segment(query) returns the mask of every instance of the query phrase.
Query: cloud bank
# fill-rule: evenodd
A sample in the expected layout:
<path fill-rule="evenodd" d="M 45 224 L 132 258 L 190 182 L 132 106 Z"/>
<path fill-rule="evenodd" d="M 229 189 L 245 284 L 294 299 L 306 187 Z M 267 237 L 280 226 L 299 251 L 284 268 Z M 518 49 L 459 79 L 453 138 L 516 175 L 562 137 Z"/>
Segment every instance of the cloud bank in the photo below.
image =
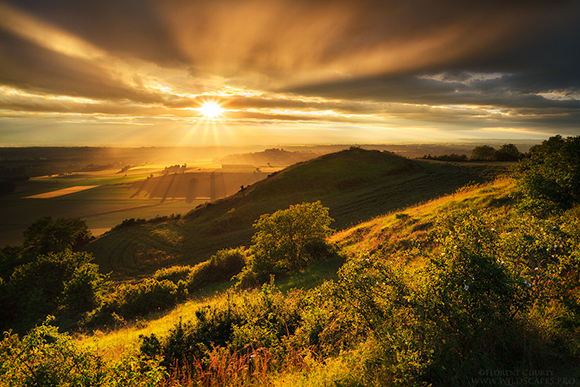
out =
<path fill-rule="evenodd" d="M 240 142 L 284 136 L 292 127 L 299 139 L 306 142 L 351 141 L 359 135 L 366 140 L 382 141 L 433 138 L 504 136 L 515 138 L 538 138 L 556 133 L 580 135 L 580 4 L 575 1 L 494 1 L 480 2 L 412 0 L 408 1 L 252 0 L 241 1 L 131 0 L 102 0 L 94 3 L 65 0 L 0 0 L 0 146 L 50 142 L 47 130 L 78 132 L 67 141 L 79 143 L 107 142 L 102 129 L 126 130 L 126 138 L 146 146 L 161 140 L 149 131 L 136 132 L 133 126 L 146 124 L 175 135 L 164 139 L 165 144 L 182 144 L 185 136 L 191 145 L 200 145 L 209 138 L 199 135 L 201 126 L 210 131 L 218 125 L 238 134 L 221 137 Z M 207 100 L 216 100 L 227 110 L 218 123 L 205 120 L 197 109 Z"/>

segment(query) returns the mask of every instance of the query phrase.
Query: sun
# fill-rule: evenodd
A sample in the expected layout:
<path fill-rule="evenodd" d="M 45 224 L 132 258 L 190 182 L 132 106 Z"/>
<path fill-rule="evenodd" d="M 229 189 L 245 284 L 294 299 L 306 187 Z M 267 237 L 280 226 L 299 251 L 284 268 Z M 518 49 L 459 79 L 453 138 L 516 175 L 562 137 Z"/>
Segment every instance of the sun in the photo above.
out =
<path fill-rule="evenodd" d="M 205 117 L 210 119 L 215 118 L 222 114 L 224 111 L 217 102 L 213 101 L 208 101 L 203 103 L 203 104 L 199 109 L 199 110 Z"/>

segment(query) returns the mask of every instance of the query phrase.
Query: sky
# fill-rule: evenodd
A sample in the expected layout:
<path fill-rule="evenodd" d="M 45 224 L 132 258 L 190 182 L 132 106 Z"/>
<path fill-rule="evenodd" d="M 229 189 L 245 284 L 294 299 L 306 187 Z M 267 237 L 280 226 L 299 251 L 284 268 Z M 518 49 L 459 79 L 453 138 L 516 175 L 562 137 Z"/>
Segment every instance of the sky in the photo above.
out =
<path fill-rule="evenodd" d="M 185 146 L 429 142 L 483 139 L 518 139 L 543 140 L 555 134 L 580 136 L 580 1 L 547 1 L 373 0 L 341 1 L 315 0 L 0 0 L 0 146 Z M 222 108 L 214 118 L 207 114 L 208 101 Z"/>

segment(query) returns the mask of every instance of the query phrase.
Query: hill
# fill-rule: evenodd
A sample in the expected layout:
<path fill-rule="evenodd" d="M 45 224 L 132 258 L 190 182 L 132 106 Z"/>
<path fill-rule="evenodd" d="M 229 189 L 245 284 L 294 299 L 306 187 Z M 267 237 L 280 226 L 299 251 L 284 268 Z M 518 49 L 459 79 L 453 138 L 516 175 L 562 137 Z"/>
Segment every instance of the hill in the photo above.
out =
<path fill-rule="evenodd" d="M 556 138 L 534 150 L 530 158 L 516 167 L 513 176 L 482 184 L 471 184 L 457 189 L 451 194 L 384 214 L 336 232 L 325 241 L 331 249 L 310 266 L 280 274 L 258 288 L 242 288 L 222 275 L 222 283 L 195 282 L 199 276 L 214 277 L 213 271 L 223 270 L 224 260 L 245 254 L 243 249 L 223 251 L 195 267 L 178 266 L 165 269 L 139 284 L 115 286 L 89 314 L 81 313 L 78 328 L 95 329 L 85 336 L 60 334 L 52 319 L 31 330 L 23 338 L 7 332 L 0 348 L 0 363 L 9 385 L 34 384 L 39 374 L 60 381 L 104 381 L 104 385 L 126 385 L 209 386 L 341 385 L 346 386 L 461 386 L 485 384 L 528 385 L 562 384 L 575 386 L 580 377 L 580 209 L 577 197 L 567 202 L 532 195 L 545 195 L 544 184 L 529 185 L 528 177 L 538 181 L 537 169 L 546 167 L 546 158 L 534 159 L 541 152 L 569 142 Z M 95 294 L 104 279 L 84 254 L 75 255 L 70 250 L 40 258 L 36 264 L 20 266 L 5 287 L 3 304 L 10 307 L 12 298 L 20 299 L 25 313 L 42 306 L 42 290 L 51 291 L 63 284 L 56 321 L 62 329 L 66 313 L 87 305 L 69 291 L 84 288 L 84 295 Z M 86 264 L 71 272 L 72 279 L 64 282 L 45 269 L 68 260 Z M 143 225 L 188 223 L 219 206 L 219 202 L 183 219 L 158 219 Z M 380 167 L 387 176 L 395 176 L 414 164 L 398 159 Z M 546 179 L 570 170 L 570 162 L 553 163 L 545 172 Z M 265 198 L 296 195 L 288 185 L 280 185 L 281 193 L 271 187 Z M 331 196 L 341 189 L 330 172 L 322 182 Z M 260 257 L 254 240 L 243 272 Z M 268 235 L 286 227 L 289 219 L 280 216 Z M 574 179 L 561 186 L 562 193 L 577 193 Z M 565 152 L 548 152 L 558 161 L 566 160 Z M 277 213 L 307 214 L 296 209 L 308 204 Z M 269 247 L 278 248 L 278 238 L 269 238 Z M 53 285 L 28 291 L 39 282 Z M 258 184 L 251 203 L 258 203 L 259 193 Z M 326 219 L 327 208 L 317 208 L 319 215 Z M 553 210 L 540 204 L 561 204 Z M 365 152 L 357 160 L 375 156 Z M 341 158 L 327 159 L 326 166 Z M 358 182 L 365 187 L 364 173 Z"/>
<path fill-rule="evenodd" d="M 271 166 L 275 167 L 280 166 L 287 166 L 312 159 L 320 155 L 320 153 L 315 153 L 311 151 L 288 151 L 281 149 L 272 148 L 259 152 L 255 152 L 239 154 L 231 154 L 216 160 L 219 164 L 232 164 L 236 165 L 240 164 L 251 165 L 258 167 L 265 166 Z"/>
<path fill-rule="evenodd" d="M 386 152 L 352 148 L 293 165 L 244 189 L 231 197 L 207 204 L 179 218 L 161 218 L 127 227 L 119 227 L 95 240 L 87 248 L 95 257 L 102 270 L 113 273 L 114 278 L 125 279 L 149 274 L 161 267 L 176 264 L 194 264 L 206 260 L 219 249 L 248 245 L 254 232 L 252 225 L 262 214 L 275 212 L 292 204 L 321 200 L 323 205 L 330 208 L 330 214 L 334 221 L 332 227 L 339 230 L 386 213 L 448 194 L 469 183 L 488 181 L 507 171 L 509 164 L 501 163 L 468 163 L 458 164 L 419 160 L 412 160 Z"/>
<path fill-rule="evenodd" d="M 516 210 L 518 200 L 514 195 L 515 183 L 510 179 L 500 179 L 491 183 L 461 188 L 452 194 L 375 218 L 335 233 L 329 240 L 338 247 L 340 258 L 315 264 L 306 270 L 256 290 L 223 293 L 225 283 L 218 286 L 196 296 L 163 316 L 157 316 L 106 334 L 84 337 L 80 341 L 84 347 L 98 348 L 115 360 L 127 348 L 139 348 L 143 355 L 161 353 L 167 361 L 183 353 L 179 343 L 212 342 L 206 353 L 214 363 L 208 368 L 199 367 L 189 383 L 210 378 L 217 385 L 246 385 L 250 379 L 261 385 L 393 385 L 410 385 L 409 381 L 421 381 L 413 385 L 442 385 L 457 386 L 486 383 L 486 370 L 512 370 L 522 377 L 502 380 L 541 385 L 527 370 L 546 370 L 557 380 L 579 380 L 577 321 L 573 301 L 578 290 L 577 273 L 568 259 L 577 252 L 577 210 L 551 219 L 532 218 Z M 258 361 L 262 371 L 245 373 Z M 224 340 L 220 334 L 230 335 L 230 341 L 216 343 L 211 340 Z M 196 362 L 203 354 L 187 353 Z M 562 266 L 552 265 L 555 258 Z"/>

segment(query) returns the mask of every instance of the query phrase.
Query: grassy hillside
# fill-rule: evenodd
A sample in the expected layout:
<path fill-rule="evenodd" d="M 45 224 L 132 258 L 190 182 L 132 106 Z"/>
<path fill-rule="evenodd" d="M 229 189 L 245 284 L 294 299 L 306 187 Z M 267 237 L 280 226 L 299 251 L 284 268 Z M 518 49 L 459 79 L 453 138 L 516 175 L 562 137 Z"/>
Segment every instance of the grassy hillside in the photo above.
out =
<path fill-rule="evenodd" d="M 35 366 L 58 370 L 67 360 L 74 372 L 63 376 L 107 381 L 104 385 L 229 386 L 428 386 L 578 384 L 580 370 L 578 246 L 580 241 L 578 207 L 544 219 L 519 210 L 515 182 L 506 177 L 493 182 L 459 188 L 451 194 L 385 214 L 336 232 L 329 240 L 339 251 L 333 259 L 319 262 L 294 275 L 281 278 L 258 289 L 232 291 L 232 281 L 213 285 L 190 295 L 189 300 L 165 312 L 154 312 L 136 321 L 117 317 L 117 326 L 70 338 L 46 326 L 34 329 L 21 343 L 12 335 L 3 343 L 19 350 L 5 351 L 8 375 L 19 381 L 34 377 L 12 354 L 35 350 L 24 347 L 31 340 L 49 355 L 32 357 Z M 165 239 L 170 239 L 170 227 L 165 227 Z"/>
<path fill-rule="evenodd" d="M 169 264 L 193 264 L 206 260 L 219 249 L 249 244 L 254 231 L 252 225 L 262 214 L 275 212 L 292 204 L 321 200 L 323 205 L 330 208 L 330 214 L 335 220 L 331 226 L 339 230 L 386 213 L 451 193 L 468 183 L 489 181 L 508 169 L 510 164 L 500 163 L 477 164 L 473 163 L 456 164 L 428 161 L 410 160 L 390 153 L 354 148 L 291 166 L 249 187 L 229 198 L 208 204 L 180 218 L 138 225 L 110 232 L 99 238 L 88 246 L 87 250 L 95 255 L 96 261 L 104 271 L 111 271 L 120 278 L 144 275 Z"/>
<path fill-rule="evenodd" d="M 543 385 L 547 379 L 537 380 L 533 370 L 544 370 L 551 379 L 574 385 L 580 376 L 579 348 L 573 307 L 567 303 L 578 289 L 564 281 L 571 297 L 562 303 L 556 282 L 561 275 L 549 259 L 563 259 L 578 244 L 577 211 L 558 218 L 540 220 L 515 211 L 514 182 L 508 178 L 456 190 L 453 194 L 380 216 L 335 233 L 329 240 L 340 249 L 340 258 L 316 264 L 297 274 L 277 280 L 275 288 L 268 284 L 260 290 L 230 292 L 228 282 L 211 286 L 187 302 L 162 315 L 153 315 L 110 332 L 78 337 L 78 343 L 89 350 L 97 348 L 110 361 L 120 361 L 132 351 L 144 351 L 143 337 L 159 339 L 171 351 L 183 351 L 177 346 L 195 338 L 205 344 L 202 333 L 220 341 L 217 332 L 234 323 L 226 344 L 208 344 L 208 363 L 191 370 L 191 374 L 172 374 L 168 385 L 244 385 L 361 386 L 511 384 Z M 518 378 L 491 379 L 495 370 L 513 370 Z M 574 272 L 565 270 L 566 276 L 573 281 Z M 459 266 L 447 266 L 457 258 Z"/>
<path fill-rule="evenodd" d="M 329 238 L 340 250 L 342 256 L 355 256 L 360 253 L 385 255 L 397 249 L 411 250 L 412 243 L 423 244 L 423 252 L 430 249 L 429 235 L 438 217 L 471 205 L 476 205 L 481 208 L 490 208 L 496 213 L 503 213 L 512 205 L 509 196 L 513 189 L 513 181 L 507 178 L 481 185 L 476 185 L 458 190 L 452 194 L 403 209 L 399 212 L 382 215 L 337 232 Z M 107 334 L 98 331 L 96 335 L 79 336 L 83 344 L 92 347 L 97 347 L 111 356 L 119 356 L 125 350 L 138 347 L 139 335 L 155 333 L 162 336 L 175 324 L 182 320 L 195 320 L 195 310 L 224 302 L 225 298 L 233 296 L 225 292 L 233 285 L 232 281 L 209 286 L 188 301 L 161 315 L 153 314 L 146 319 L 134 324 L 130 324 Z M 276 280 L 276 285 L 285 292 L 290 292 L 296 289 L 309 289 L 321 285 L 325 280 L 336 279 L 339 268 L 344 262 L 342 257 L 329 261 L 318 262 L 302 272 Z M 415 261 L 410 264 L 420 266 L 423 262 Z"/>
<path fill-rule="evenodd" d="M 199 274 L 210 277 L 223 268 L 220 263 L 237 261 L 247 253 L 242 249 L 223 251 L 196 267 L 171 267 L 136 285 L 120 284 L 94 310 L 80 316 L 90 323 L 76 326 L 93 330 L 83 335 L 77 332 L 74 340 L 46 323 L 31 330 L 22 338 L 8 332 L 0 346 L 1 375 L 12 385 L 40 384 L 40 377 L 58 381 L 55 385 L 97 381 L 103 385 L 220 386 L 431 386 L 579 384 L 580 372 L 580 207 L 577 200 L 551 213 L 541 206 L 532 207 L 520 167 L 513 176 L 462 187 L 445 196 L 391 211 L 337 231 L 327 239 L 331 254 L 320 255 L 312 266 L 283 274 L 258 288 L 242 288 L 230 281 L 194 283 Z M 225 201 L 204 208 L 184 218 L 161 219 L 134 227 L 148 230 L 143 243 L 157 242 L 160 262 L 165 248 L 185 243 L 183 231 L 196 220 L 210 217 Z M 273 185 L 259 184 L 236 198 L 238 205 L 246 200 L 256 205 L 298 195 L 293 185 L 301 184 L 291 177 L 301 165 L 270 178 Z M 407 160 L 396 159 L 375 169 L 381 173 L 359 173 L 355 186 L 364 193 L 371 176 L 417 175 L 426 172 Z M 319 176 L 301 172 L 302 182 L 322 184 L 299 192 L 306 195 L 313 190 L 324 190 L 329 198 L 340 197 L 344 186 L 340 174 Z M 226 235 L 237 221 L 239 206 L 233 211 L 221 211 L 215 235 Z M 19 281 L 46 271 L 22 271 L 6 285 L 15 286 L 10 297 L 18 297 L 29 282 Z M 64 283 L 64 311 L 73 306 L 69 284 L 99 286 L 94 271 L 90 281 L 54 281 Z M 59 263 L 79 256 L 67 251 L 41 260 Z M 247 268 L 260 257 L 255 240 L 249 256 L 243 259 Z M 348 169 L 336 159 L 361 151 L 353 150 L 328 159 L 326 165 Z M 39 292 L 24 304 L 28 309 L 39 307 Z M 74 272 L 88 277 L 91 266 Z M 435 173 L 440 164 L 422 165 Z M 52 323 L 66 323 L 61 312 Z M 358 160 L 376 156 L 364 151 Z M 525 172 L 538 167 L 529 160 Z M 280 240 L 273 238 L 269 247 L 275 248 Z M 560 187 L 576 193 L 575 185 Z M 551 169 L 568 172 L 570 166 Z M 281 218 L 278 226 L 283 227 L 287 219 Z"/>

